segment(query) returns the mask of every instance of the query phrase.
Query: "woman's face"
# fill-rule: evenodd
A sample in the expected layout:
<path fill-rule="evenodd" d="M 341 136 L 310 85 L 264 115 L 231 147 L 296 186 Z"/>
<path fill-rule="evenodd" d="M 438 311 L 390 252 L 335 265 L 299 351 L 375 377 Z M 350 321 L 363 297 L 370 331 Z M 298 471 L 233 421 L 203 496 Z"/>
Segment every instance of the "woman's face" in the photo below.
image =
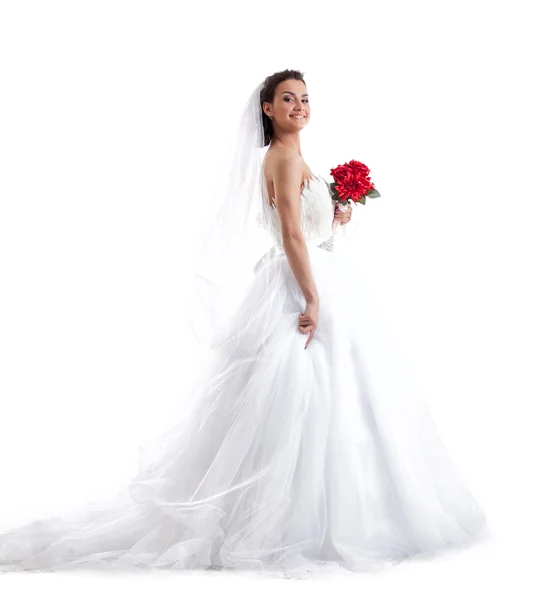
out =
<path fill-rule="evenodd" d="M 305 127 L 309 120 L 310 116 L 310 107 L 306 85 L 300 80 L 289 79 L 281 82 L 276 86 L 273 101 L 272 103 L 264 103 L 264 110 L 268 116 L 274 116 L 273 124 L 275 123 L 281 129 L 288 132 L 299 131 Z"/>

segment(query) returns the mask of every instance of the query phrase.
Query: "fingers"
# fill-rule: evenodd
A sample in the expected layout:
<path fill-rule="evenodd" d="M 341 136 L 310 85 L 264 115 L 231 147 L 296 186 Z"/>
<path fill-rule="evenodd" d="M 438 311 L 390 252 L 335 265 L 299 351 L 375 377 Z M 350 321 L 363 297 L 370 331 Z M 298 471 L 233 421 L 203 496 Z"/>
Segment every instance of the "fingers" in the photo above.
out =
<path fill-rule="evenodd" d="M 306 350 L 315 332 L 316 327 L 313 323 L 309 318 L 304 318 L 303 319 L 301 315 L 301 321 L 305 321 L 300 323 L 299 322 L 298 330 L 304 334 L 309 333 L 309 336 L 304 347 Z"/>
<path fill-rule="evenodd" d="M 300 313 L 299 316 L 299 321 L 298 330 L 304 334 L 309 333 L 309 336 L 304 347 L 306 349 L 314 335 L 316 327 L 316 324 L 309 315 Z"/>
<path fill-rule="evenodd" d="M 308 324 L 304 324 L 306 325 L 299 324 L 298 328 L 301 333 L 307 333 L 313 329 L 315 327 L 314 324 L 310 323 Z"/>
<path fill-rule="evenodd" d="M 339 206 L 336 206 L 334 213 L 334 218 L 339 219 L 350 219 L 352 211 L 352 206 L 349 205 L 347 209 L 348 210 L 343 211 Z"/>

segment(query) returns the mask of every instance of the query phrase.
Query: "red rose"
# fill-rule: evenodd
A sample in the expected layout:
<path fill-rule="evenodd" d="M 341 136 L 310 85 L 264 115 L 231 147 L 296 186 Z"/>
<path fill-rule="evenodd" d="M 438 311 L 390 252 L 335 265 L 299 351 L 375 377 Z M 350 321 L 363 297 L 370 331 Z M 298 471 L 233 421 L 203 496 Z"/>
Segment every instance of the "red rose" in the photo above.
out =
<path fill-rule="evenodd" d="M 335 182 L 334 189 L 337 193 L 338 198 L 343 201 L 351 199 L 355 202 L 360 200 L 370 191 L 374 188 L 369 176 L 370 171 L 368 167 L 359 161 L 352 160 L 347 163 L 331 169 L 330 173 L 333 177 Z"/>

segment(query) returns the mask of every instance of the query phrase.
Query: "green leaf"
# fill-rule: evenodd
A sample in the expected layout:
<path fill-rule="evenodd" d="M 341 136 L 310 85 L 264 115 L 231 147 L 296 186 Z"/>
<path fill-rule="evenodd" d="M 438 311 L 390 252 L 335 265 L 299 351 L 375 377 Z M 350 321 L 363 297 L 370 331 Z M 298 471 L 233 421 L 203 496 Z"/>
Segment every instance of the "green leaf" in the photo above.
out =
<path fill-rule="evenodd" d="M 369 198 L 376 198 L 381 196 L 379 192 L 374 188 L 365 195 Z"/>
<path fill-rule="evenodd" d="M 359 199 L 360 204 L 361 202 L 364 206 L 366 202 L 366 196 L 362 196 L 360 200 Z"/>

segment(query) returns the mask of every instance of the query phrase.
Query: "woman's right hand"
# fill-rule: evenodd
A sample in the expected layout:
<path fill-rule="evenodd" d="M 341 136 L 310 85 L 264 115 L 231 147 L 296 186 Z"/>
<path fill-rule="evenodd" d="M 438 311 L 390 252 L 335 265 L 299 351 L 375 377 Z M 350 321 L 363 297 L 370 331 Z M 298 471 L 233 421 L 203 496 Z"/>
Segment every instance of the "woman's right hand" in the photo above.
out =
<path fill-rule="evenodd" d="M 315 332 L 317 326 L 319 311 L 319 299 L 312 301 L 307 301 L 305 312 L 299 315 L 299 323 L 298 328 L 300 332 L 304 334 L 309 333 L 309 335 L 304 348 L 307 348 Z"/>

